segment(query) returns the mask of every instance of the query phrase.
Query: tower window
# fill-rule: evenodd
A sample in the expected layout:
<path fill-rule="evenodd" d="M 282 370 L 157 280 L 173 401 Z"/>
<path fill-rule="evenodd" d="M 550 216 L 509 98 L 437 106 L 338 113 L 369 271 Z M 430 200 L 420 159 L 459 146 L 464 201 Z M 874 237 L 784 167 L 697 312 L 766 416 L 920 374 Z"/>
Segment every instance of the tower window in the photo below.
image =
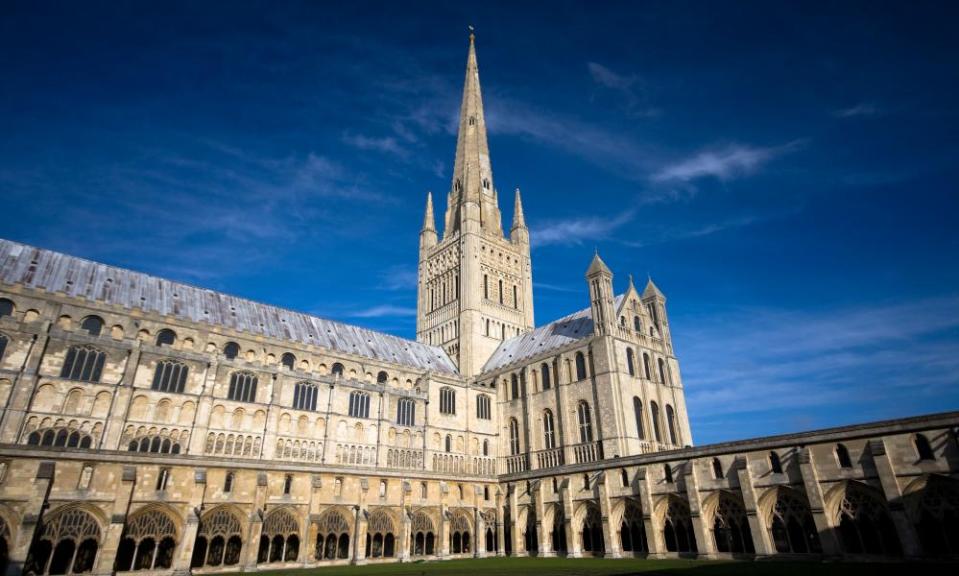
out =
<path fill-rule="evenodd" d="M 296 358 L 292 353 L 284 353 L 281 358 L 281 365 L 287 369 L 292 371 L 294 369 Z"/>
<path fill-rule="evenodd" d="M 100 336 L 103 325 L 103 320 L 97 316 L 87 316 L 82 322 L 80 328 L 85 331 L 91 336 Z"/>
<path fill-rule="evenodd" d="M 293 475 L 287 474 L 284 480 L 283 494 L 288 496 L 291 492 L 293 479 Z"/>
<path fill-rule="evenodd" d="M 369 418 L 369 409 L 370 399 L 369 394 L 354 391 L 349 394 L 349 416 L 360 418 Z"/>
<path fill-rule="evenodd" d="M 256 398 L 256 391 L 258 382 L 258 378 L 253 374 L 248 372 L 234 372 L 231 376 L 228 393 L 228 399 L 243 402 L 254 402 Z"/>
<path fill-rule="evenodd" d="M 155 342 L 157 346 L 171 346 L 175 343 L 176 339 L 176 333 L 169 329 L 163 329 L 158 332 Z"/>
<path fill-rule="evenodd" d="M 577 352 L 575 356 L 576 376 L 577 381 L 583 380 L 587 378 L 585 357 L 582 352 Z"/>
<path fill-rule="evenodd" d="M 232 493 L 233 487 L 235 476 L 233 472 L 228 472 L 225 477 L 223 491 L 225 493 Z"/>
<path fill-rule="evenodd" d="M 166 490 L 168 480 L 170 472 L 170 468 L 161 468 L 158 475 L 156 487 L 156 491 L 162 491 Z"/>
<path fill-rule="evenodd" d="M 455 402 L 455 391 L 449 387 L 444 387 L 440 389 L 440 414 L 455 415 L 456 411 Z"/>

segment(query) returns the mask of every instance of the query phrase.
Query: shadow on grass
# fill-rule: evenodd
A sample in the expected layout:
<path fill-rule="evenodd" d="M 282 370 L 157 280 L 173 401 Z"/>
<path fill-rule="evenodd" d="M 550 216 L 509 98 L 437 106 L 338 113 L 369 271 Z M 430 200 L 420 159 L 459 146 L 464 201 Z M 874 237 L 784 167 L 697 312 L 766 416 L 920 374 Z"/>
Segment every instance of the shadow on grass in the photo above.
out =
<path fill-rule="evenodd" d="M 512 575 L 535 576 L 626 576 L 634 574 L 684 576 L 762 576 L 766 575 L 785 576 L 823 575 L 850 576 L 876 576 L 880 574 L 902 574 L 921 572 L 923 576 L 959 573 L 959 563 L 905 563 L 899 562 L 877 563 L 858 562 L 744 561 L 718 561 L 671 559 L 662 560 L 620 559 L 512 558 L 489 558 L 407 563 L 372 564 L 360 566 L 333 566 L 299 570 L 259 571 L 257 576 L 359 576 L 363 575 L 402 576 L 507 576 Z"/>

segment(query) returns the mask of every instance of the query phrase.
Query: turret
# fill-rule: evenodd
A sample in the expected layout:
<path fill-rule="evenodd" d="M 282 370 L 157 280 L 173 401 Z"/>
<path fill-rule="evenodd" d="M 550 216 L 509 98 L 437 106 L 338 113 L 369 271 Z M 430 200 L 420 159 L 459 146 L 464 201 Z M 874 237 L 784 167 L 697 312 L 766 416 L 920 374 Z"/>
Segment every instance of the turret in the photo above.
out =
<path fill-rule="evenodd" d="M 518 187 L 515 191 L 513 222 L 511 229 L 511 241 L 515 244 L 529 244 L 529 235 L 524 216 L 520 190 Z"/>
<path fill-rule="evenodd" d="M 586 274 L 589 289 L 591 308 L 595 335 L 605 335 L 613 333 L 615 312 L 612 283 L 613 274 L 600 257 L 597 250 Z"/>
<path fill-rule="evenodd" d="M 642 300 L 646 307 L 652 322 L 658 332 L 664 339 L 669 340 L 669 331 L 665 308 L 666 298 L 650 277 L 642 295 Z"/>
<path fill-rule="evenodd" d="M 420 234 L 420 250 L 422 251 L 436 245 L 438 241 L 433 208 L 432 196 L 431 192 L 428 192 L 423 224 Z"/>

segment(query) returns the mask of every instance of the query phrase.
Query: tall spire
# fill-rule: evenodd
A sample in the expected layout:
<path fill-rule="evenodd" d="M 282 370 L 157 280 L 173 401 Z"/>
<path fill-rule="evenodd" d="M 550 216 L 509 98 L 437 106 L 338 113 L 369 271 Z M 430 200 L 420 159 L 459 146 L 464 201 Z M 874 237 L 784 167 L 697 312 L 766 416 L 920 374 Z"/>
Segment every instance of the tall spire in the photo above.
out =
<path fill-rule="evenodd" d="M 514 208 L 512 229 L 523 227 L 524 228 L 526 227 L 522 204 L 520 188 L 516 188 L 515 193 Z"/>
<path fill-rule="evenodd" d="M 502 235 L 501 216 L 496 202 L 479 77 L 474 34 L 470 32 L 469 45 L 465 79 L 460 114 L 456 152 L 445 222 L 444 237 L 462 229 L 465 220 L 479 220 L 481 230 Z"/>

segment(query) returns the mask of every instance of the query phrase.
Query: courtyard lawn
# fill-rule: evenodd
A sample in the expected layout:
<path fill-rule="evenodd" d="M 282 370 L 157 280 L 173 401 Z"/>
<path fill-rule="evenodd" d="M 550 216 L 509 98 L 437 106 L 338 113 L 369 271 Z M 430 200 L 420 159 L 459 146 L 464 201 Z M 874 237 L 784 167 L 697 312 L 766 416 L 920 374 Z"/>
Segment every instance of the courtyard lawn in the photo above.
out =
<path fill-rule="evenodd" d="M 920 572 L 925 576 L 932 574 L 959 574 L 959 563 L 870 563 L 840 562 L 734 561 L 617 559 L 515 558 L 487 558 L 443 561 L 377 564 L 358 566 L 336 566 L 299 570 L 271 571 L 267 569 L 258 571 L 258 575 L 295 576 L 429 576 L 433 575 L 454 576 L 506 576 L 511 575 L 536 576 L 621 576 L 636 574 L 686 576 L 759 576 L 768 575 L 783 576 L 826 575 L 849 576 L 876 576 L 880 574 L 908 574 Z"/>

